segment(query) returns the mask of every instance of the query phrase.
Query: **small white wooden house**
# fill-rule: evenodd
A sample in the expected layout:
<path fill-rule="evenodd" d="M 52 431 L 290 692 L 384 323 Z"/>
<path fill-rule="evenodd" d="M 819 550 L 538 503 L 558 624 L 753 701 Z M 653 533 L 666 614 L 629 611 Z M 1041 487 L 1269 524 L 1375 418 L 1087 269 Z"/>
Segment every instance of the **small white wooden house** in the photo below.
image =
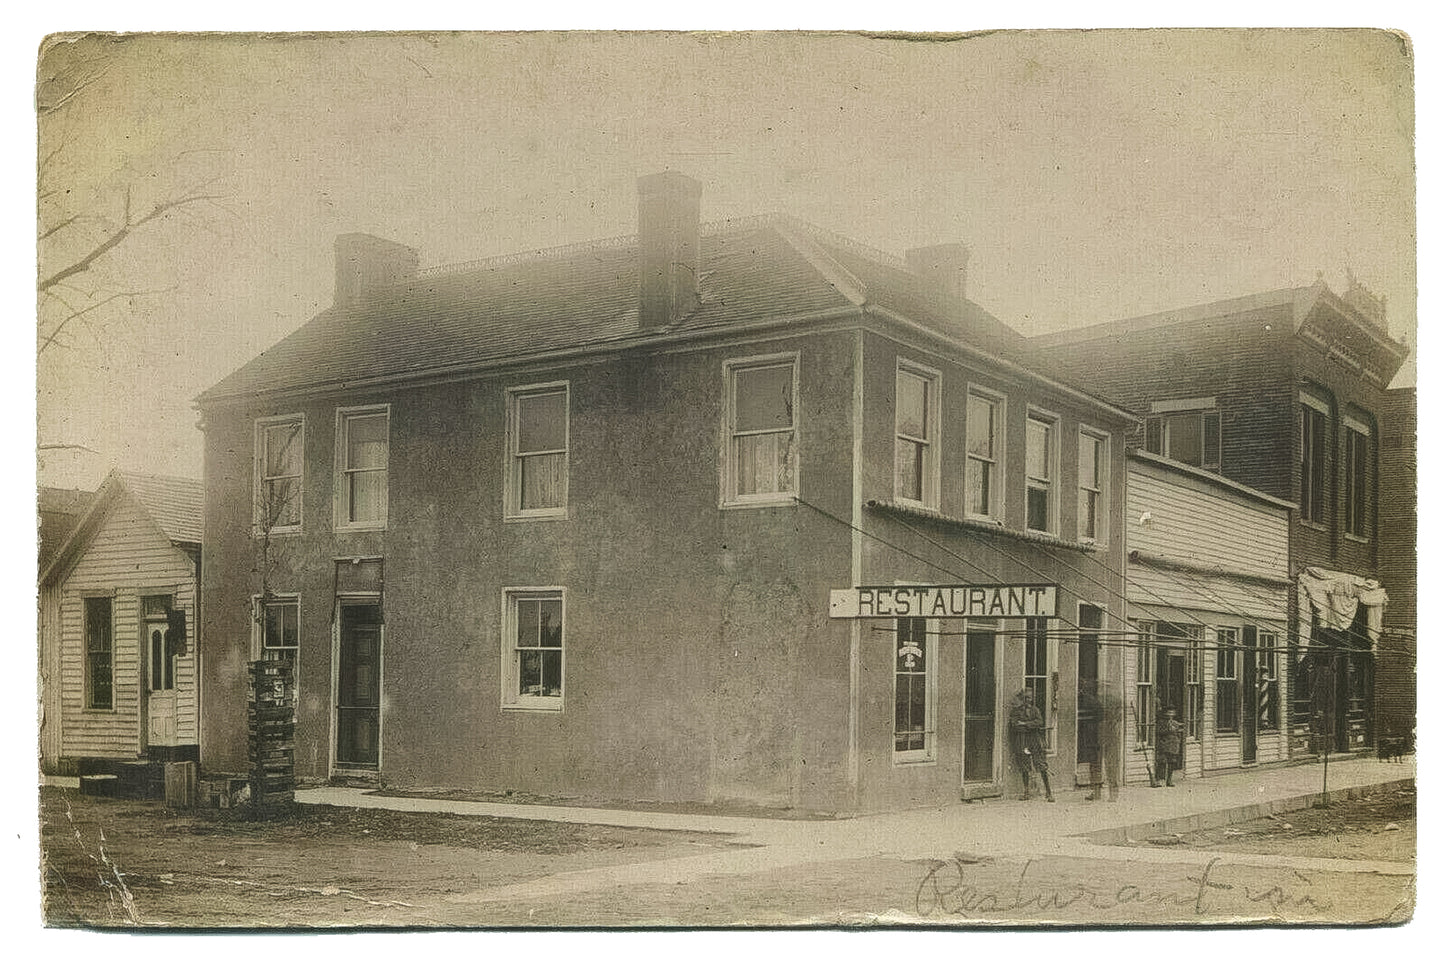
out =
<path fill-rule="evenodd" d="M 1184 777 L 1288 759 L 1288 720 L 1289 531 L 1293 505 L 1192 466 L 1142 452 L 1131 452 L 1128 463 L 1126 505 L 1127 584 L 1132 650 L 1125 654 L 1124 670 L 1126 783 L 1147 783 L 1155 766 L 1154 729 L 1160 711 L 1172 708 L 1184 729 Z"/>
<path fill-rule="evenodd" d="M 199 480 L 115 472 L 106 477 L 80 521 L 40 574 L 41 763 L 47 773 L 80 774 L 103 762 L 145 759 L 162 762 L 198 758 L 197 602 L 203 495 Z"/>

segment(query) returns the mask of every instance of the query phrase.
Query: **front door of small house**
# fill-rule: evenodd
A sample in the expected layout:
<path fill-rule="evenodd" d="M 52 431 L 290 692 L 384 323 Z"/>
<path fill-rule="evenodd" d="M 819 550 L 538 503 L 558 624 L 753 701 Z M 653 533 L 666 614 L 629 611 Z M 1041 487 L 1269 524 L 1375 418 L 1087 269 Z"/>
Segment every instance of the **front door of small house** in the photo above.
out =
<path fill-rule="evenodd" d="M 996 683 L 995 664 L 995 633 L 994 629 L 970 628 L 965 638 L 963 754 L 962 780 L 965 785 L 995 782 Z"/>
<path fill-rule="evenodd" d="M 143 683 L 143 721 L 145 736 L 142 742 L 142 750 L 149 747 L 173 747 L 179 744 L 175 648 L 169 634 L 168 612 L 171 606 L 171 597 L 167 595 L 141 597 L 142 618 L 141 649 L 144 670 Z"/>
<path fill-rule="evenodd" d="M 342 603 L 339 609 L 337 673 L 336 747 L 335 762 L 338 770 L 376 770 L 379 766 L 379 741 L 382 621 L 380 604 L 375 602 Z"/>

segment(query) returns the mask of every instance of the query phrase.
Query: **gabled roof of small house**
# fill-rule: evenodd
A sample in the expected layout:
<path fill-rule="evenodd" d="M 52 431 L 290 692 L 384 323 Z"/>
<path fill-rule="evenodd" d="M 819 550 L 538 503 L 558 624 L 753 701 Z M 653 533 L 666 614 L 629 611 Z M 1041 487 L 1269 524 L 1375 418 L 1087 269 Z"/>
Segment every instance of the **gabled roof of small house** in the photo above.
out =
<path fill-rule="evenodd" d="M 78 522 L 89 507 L 95 492 L 77 489 L 48 487 L 37 487 L 37 511 L 39 518 L 39 531 L 38 566 L 45 567 L 73 531 Z"/>
<path fill-rule="evenodd" d="M 48 563 L 42 564 L 41 583 L 48 583 L 79 554 L 120 499 L 128 498 L 141 508 L 164 537 L 177 546 L 200 546 L 203 518 L 203 484 L 197 479 L 117 471 L 111 473 L 94 493 L 89 506 L 69 536 Z"/>
<path fill-rule="evenodd" d="M 202 394 L 200 405 L 263 395 L 443 376 L 600 348 L 620 349 L 683 338 L 742 331 L 759 324 L 824 316 L 868 313 L 906 320 L 990 359 L 999 359 L 1029 373 L 1025 338 L 973 302 L 959 299 L 945 306 L 903 260 L 785 216 L 772 215 L 701 226 L 697 306 L 674 323 L 645 329 L 639 322 L 639 245 L 635 235 L 424 270 L 357 303 L 333 306 Z M 1086 394 L 1087 399 L 1126 419 L 1129 413 Z"/>

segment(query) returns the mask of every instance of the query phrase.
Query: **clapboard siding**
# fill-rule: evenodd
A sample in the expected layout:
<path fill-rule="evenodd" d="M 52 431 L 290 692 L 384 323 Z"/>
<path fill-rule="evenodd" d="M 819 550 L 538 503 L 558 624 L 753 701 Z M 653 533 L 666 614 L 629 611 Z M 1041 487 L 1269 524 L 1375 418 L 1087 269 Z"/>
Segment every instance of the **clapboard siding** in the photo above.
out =
<path fill-rule="evenodd" d="M 171 593 L 173 607 L 187 612 L 190 653 L 177 659 L 176 680 L 179 745 L 197 744 L 195 623 L 197 619 L 195 566 L 186 553 L 170 543 L 146 514 L 128 495 L 118 495 L 85 547 L 59 582 L 56 619 L 60 633 L 58 661 L 60 755 L 129 758 L 142 752 L 141 693 L 143 675 L 140 606 L 142 594 Z M 104 711 L 86 708 L 84 606 L 85 597 L 112 595 L 113 673 L 113 707 Z"/>
<path fill-rule="evenodd" d="M 1237 572 L 1284 579 L 1288 576 L 1289 510 L 1257 501 L 1221 486 L 1212 486 L 1197 478 L 1133 458 L 1129 464 L 1127 503 L 1128 548 L 1194 564 Z M 1140 522 L 1146 511 L 1151 516 L 1147 522 Z"/>

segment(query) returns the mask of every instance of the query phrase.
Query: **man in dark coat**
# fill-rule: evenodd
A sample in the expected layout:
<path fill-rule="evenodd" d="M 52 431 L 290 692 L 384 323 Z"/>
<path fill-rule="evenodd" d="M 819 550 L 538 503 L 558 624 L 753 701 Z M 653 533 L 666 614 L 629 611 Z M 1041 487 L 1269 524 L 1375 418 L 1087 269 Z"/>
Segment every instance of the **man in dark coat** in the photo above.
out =
<path fill-rule="evenodd" d="M 1044 723 L 1043 718 L 1028 689 L 1021 689 L 1014 697 L 1009 716 L 1010 743 L 1014 759 L 1022 775 L 1024 791 L 1018 798 L 1025 799 L 1030 797 L 1031 771 L 1038 770 L 1047 800 L 1053 802 L 1044 743 Z"/>
<path fill-rule="evenodd" d="M 1158 772 L 1152 786 L 1158 787 L 1161 775 L 1165 785 L 1173 787 L 1172 775 L 1175 768 L 1182 768 L 1183 727 L 1175 718 L 1175 711 L 1171 708 L 1165 710 L 1156 727 L 1156 744 Z"/>

